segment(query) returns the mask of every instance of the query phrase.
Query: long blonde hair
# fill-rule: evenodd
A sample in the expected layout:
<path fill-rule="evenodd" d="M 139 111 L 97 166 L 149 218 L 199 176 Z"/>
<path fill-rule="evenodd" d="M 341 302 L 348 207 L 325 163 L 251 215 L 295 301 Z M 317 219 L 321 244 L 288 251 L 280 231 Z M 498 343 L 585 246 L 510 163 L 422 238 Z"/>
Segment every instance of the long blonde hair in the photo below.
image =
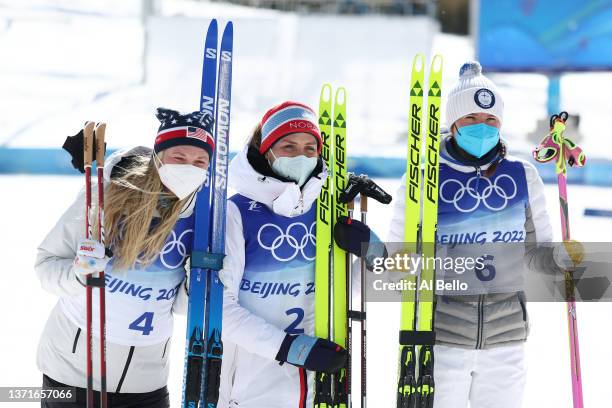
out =
<path fill-rule="evenodd" d="M 167 238 L 178 220 L 180 212 L 188 198 L 180 200 L 170 192 L 164 189 L 155 164 L 155 158 L 149 155 L 138 155 L 131 158 L 132 162 L 128 168 L 120 169 L 120 174 L 111 181 L 105 191 L 105 220 L 104 224 L 107 238 L 107 245 L 112 245 L 114 257 L 114 267 L 118 270 L 124 270 L 134 266 L 137 262 L 145 266 L 153 262 L 160 252 Z M 152 221 L 156 215 L 160 217 L 158 223 L 152 228 Z M 160 199 L 165 201 L 166 205 L 158 206 Z M 159 152 L 158 157 L 163 158 L 163 152 Z"/>

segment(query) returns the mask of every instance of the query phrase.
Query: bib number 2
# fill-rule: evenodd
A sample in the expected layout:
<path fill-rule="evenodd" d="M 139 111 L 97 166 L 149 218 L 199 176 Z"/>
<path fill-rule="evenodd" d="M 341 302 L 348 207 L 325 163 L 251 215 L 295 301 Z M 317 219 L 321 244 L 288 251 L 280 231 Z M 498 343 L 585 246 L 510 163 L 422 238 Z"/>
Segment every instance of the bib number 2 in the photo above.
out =
<path fill-rule="evenodd" d="M 304 310 L 301 308 L 293 308 L 286 311 L 286 316 L 296 315 L 295 319 L 285 330 L 285 332 L 291 335 L 296 335 L 304 333 L 304 329 L 298 327 L 302 321 L 304 317 Z"/>
<path fill-rule="evenodd" d="M 129 330 L 141 331 L 143 335 L 148 335 L 152 332 L 154 327 L 152 325 L 154 314 L 153 312 L 146 312 L 140 316 L 129 325 Z"/>

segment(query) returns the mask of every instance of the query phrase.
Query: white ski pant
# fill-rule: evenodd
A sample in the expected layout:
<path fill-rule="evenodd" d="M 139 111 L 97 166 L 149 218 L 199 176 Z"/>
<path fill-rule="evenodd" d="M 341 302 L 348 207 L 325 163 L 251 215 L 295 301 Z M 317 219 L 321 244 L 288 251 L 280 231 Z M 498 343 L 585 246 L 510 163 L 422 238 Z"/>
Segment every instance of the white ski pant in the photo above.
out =
<path fill-rule="evenodd" d="M 434 349 L 434 373 L 435 383 L 434 404 L 435 408 L 467 408 L 469 403 L 469 408 L 521 408 L 525 383 L 524 344 L 519 345 L 505 346 L 482 350 L 473 350 L 437 345 Z"/>

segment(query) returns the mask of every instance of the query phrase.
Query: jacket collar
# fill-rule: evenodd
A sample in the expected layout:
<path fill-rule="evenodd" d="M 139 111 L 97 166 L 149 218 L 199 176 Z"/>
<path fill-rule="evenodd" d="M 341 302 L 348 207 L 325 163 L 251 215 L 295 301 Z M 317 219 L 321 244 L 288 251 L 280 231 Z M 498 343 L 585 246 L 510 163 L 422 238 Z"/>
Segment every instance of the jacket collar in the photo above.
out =
<path fill-rule="evenodd" d="M 504 158 L 500 155 L 501 146 L 504 142 L 500 138 L 500 143 L 491 151 L 481 158 L 474 160 L 469 160 L 461 156 L 451 133 L 447 129 L 441 133 L 442 141 L 440 144 L 440 161 L 457 170 L 464 172 L 472 172 L 475 170 L 485 171 L 493 164 Z"/>
<path fill-rule="evenodd" d="M 253 153 L 249 151 L 248 145 L 241 152 L 237 154 L 231 162 L 228 169 L 229 175 L 228 180 L 229 186 L 241 195 L 265 205 L 277 214 L 290 217 L 298 216 L 310 210 L 320 193 L 322 186 L 328 175 L 327 169 L 321 161 L 309 179 L 301 188 L 293 181 L 281 178 L 273 173 L 260 159 L 254 157 Z"/>

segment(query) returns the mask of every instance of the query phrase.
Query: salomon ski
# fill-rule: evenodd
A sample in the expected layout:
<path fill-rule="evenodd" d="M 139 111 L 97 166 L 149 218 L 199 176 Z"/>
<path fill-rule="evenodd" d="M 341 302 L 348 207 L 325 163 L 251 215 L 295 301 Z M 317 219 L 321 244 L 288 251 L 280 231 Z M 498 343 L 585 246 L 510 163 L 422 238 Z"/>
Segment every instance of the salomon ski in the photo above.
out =
<path fill-rule="evenodd" d="M 216 20 L 212 20 L 207 32 L 205 44 L 200 105 L 200 110 L 216 118 L 214 129 L 215 139 L 215 153 L 211 160 L 210 177 L 198 193 L 196 204 L 193 249 L 191 261 L 187 323 L 186 354 L 184 377 L 182 406 L 187 408 L 203 406 L 210 408 L 217 406 L 221 364 L 223 347 L 221 341 L 222 285 L 217 275 L 222 265 L 224 247 L 228 152 L 231 94 L 231 79 L 233 28 L 231 21 L 225 28 L 222 39 L 219 72 L 217 77 L 218 33 Z"/>

